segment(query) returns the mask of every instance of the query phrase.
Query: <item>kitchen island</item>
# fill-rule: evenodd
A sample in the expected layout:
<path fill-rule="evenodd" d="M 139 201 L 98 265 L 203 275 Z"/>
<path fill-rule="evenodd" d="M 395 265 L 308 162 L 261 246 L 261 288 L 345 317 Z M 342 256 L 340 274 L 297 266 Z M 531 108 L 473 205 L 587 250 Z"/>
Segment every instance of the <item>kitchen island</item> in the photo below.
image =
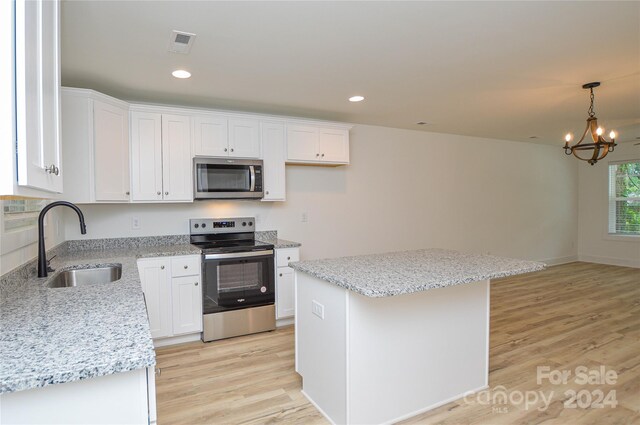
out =
<path fill-rule="evenodd" d="M 486 255 L 477 255 L 437 249 L 422 250 L 298 262 L 289 265 L 296 270 L 296 289 L 295 336 L 296 370 L 303 378 L 303 393 L 331 422 L 339 424 L 373 424 L 394 422 L 413 416 L 488 386 L 489 317 L 489 280 L 545 269 L 545 264 Z"/>

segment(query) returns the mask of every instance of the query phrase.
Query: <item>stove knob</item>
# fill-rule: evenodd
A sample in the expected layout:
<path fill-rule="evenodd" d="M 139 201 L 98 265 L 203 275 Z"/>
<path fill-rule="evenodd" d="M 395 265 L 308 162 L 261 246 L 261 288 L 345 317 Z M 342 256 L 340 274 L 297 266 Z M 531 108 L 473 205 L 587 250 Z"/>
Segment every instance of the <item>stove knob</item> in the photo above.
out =
<path fill-rule="evenodd" d="M 248 223 L 250 227 L 251 226 L 254 224 L 251 222 Z"/>
<path fill-rule="evenodd" d="M 202 225 L 202 228 L 204 228 L 206 227 L 206 223 L 202 223 L 201 227 Z"/>
<path fill-rule="evenodd" d="M 199 224 L 195 223 L 197 224 L 194 224 L 194 226 L 195 228 L 199 228 Z"/>
<path fill-rule="evenodd" d="M 246 226 L 248 224 L 246 222 L 242 222 L 242 226 Z"/>

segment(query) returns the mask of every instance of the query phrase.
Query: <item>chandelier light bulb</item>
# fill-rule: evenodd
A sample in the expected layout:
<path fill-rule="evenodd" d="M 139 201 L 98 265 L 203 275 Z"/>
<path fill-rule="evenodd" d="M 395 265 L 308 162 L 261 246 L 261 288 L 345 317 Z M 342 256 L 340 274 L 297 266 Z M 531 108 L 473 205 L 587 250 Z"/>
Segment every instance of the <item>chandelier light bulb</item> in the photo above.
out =
<path fill-rule="evenodd" d="M 596 130 L 596 134 L 599 136 L 600 136 L 604 133 L 604 129 L 602 127 L 598 127 Z"/>
<path fill-rule="evenodd" d="M 615 131 L 612 130 L 609 134 L 610 139 L 615 139 L 616 135 Z"/>
<path fill-rule="evenodd" d="M 567 133 L 565 137 L 565 141 L 568 143 L 569 142 L 573 139 L 573 137 L 571 133 Z"/>

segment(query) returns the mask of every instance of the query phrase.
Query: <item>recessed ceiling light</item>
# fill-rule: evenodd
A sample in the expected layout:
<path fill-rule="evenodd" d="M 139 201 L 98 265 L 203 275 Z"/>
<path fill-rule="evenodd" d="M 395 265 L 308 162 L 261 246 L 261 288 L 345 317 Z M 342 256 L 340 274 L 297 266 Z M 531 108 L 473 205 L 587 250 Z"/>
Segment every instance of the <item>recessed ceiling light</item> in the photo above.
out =
<path fill-rule="evenodd" d="M 428 123 L 424 121 L 420 121 L 415 124 L 419 125 L 427 125 Z"/>
<path fill-rule="evenodd" d="M 184 79 L 189 78 L 191 77 L 191 73 L 185 70 L 176 70 L 172 72 L 172 74 L 175 78 Z"/>
<path fill-rule="evenodd" d="M 359 95 L 355 95 L 357 96 L 353 96 L 348 99 L 351 102 L 359 102 L 364 100 L 364 97 Z"/>

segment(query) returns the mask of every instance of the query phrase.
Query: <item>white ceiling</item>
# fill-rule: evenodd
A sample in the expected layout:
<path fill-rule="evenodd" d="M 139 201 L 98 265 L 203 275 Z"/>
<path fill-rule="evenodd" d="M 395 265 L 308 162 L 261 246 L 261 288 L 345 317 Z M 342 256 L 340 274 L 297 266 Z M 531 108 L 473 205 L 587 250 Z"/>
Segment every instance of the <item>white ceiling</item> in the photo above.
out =
<path fill-rule="evenodd" d="M 62 7 L 62 81 L 64 85 L 91 88 L 128 100 L 272 113 L 511 140 L 561 144 L 565 131 L 582 132 L 590 98 L 580 85 L 594 80 L 603 82 L 596 92 L 596 113 L 602 125 L 619 130 L 621 142 L 640 138 L 640 2 L 342 2 L 64 1 Z M 198 34 L 189 56 L 168 52 L 169 33 L 174 29 Z M 190 80 L 173 79 L 170 72 L 180 67 L 193 72 Z M 367 97 L 362 103 L 350 103 L 346 99 L 356 93 Z M 417 126 L 416 121 L 427 121 L 428 126 Z"/>

